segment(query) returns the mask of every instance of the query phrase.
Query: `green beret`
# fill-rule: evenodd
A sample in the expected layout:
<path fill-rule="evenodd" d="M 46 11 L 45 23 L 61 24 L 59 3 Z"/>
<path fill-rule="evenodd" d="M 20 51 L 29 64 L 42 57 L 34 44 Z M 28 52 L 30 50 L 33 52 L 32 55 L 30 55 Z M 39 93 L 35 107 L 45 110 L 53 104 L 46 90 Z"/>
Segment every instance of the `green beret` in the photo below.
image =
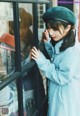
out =
<path fill-rule="evenodd" d="M 69 9 L 65 7 L 59 6 L 55 7 L 53 7 L 48 9 L 43 15 L 43 19 L 45 23 L 46 22 L 50 20 L 56 20 L 63 21 L 64 22 L 72 24 L 70 25 L 75 25 L 76 21 L 76 18 L 73 12 Z"/>

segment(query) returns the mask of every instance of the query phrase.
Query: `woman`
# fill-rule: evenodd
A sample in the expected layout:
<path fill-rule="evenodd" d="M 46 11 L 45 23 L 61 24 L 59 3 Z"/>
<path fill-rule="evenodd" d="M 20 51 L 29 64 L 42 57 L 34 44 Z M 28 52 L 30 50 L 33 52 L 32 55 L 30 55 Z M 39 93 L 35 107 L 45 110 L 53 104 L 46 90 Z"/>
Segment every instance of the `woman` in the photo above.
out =
<path fill-rule="evenodd" d="M 59 7 L 54 7 L 49 9 L 44 13 L 43 18 L 43 19 L 46 24 L 46 31 L 44 32 L 45 38 L 43 35 L 43 41 L 45 45 L 45 47 L 50 57 L 50 59 L 47 59 L 40 51 L 35 48 L 37 47 L 33 47 L 30 53 L 30 55 L 31 59 L 35 60 L 40 70 L 48 79 L 49 80 L 48 99 L 48 116 L 80 116 L 80 101 L 79 103 L 80 95 L 80 66 L 79 68 L 80 62 L 80 46 L 77 37 L 75 33 L 74 26 L 76 23 L 76 19 L 73 12 L 70 10 L 64 7 L 58 6 Z"/>

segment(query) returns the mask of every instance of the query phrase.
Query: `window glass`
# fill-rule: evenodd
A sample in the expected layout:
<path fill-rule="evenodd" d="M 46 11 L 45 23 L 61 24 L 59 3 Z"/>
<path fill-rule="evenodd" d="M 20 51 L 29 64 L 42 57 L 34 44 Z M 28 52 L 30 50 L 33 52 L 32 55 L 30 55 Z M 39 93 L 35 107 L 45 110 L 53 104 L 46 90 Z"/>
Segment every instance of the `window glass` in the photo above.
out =
<path fill-rule="evenodd" d="M 15 72 L 15 41 L 16 37 L 14 40 L 14 30 L 13 9 L 13 4 L 11 3 L 6 3 L 0 2 L 1 9 L 0 10 L 2 11 L 0 15 L 0 61 L 1 59 L 0 66 L 0 82 L 1 82 L 6 78 L 11 75 Z M 33 116 L 34 112 L 35 112 L 39 102 L 41 103 L 43 98 L 44 98 L 44 89 L 45 87 L 45 94 L 46 92 L 46 81 L 44 75 L 43 76 L 40 72 L 36 73 L 40 75 L 37 76 L 35 71 L 35 67 L 33 67 L 27 75 L 25 72 L 24 76 L 25 75 L 23 79 L 23 96 L 24 114 L 26 115 Z M 20 39 L 21 57 L 21 61 L 22 69 L 26 64 L 27 66 L 28 58 L 29 54 L 33 44 L 34 39 L 33 34 L 33 8 L 32 4 L 28 3 L 19 3 L 19 22 L 20 26 L 19 30 L 20 34 Z M 11 85 L 9 85 L 2 90 L 1 89 L 0 99 L 5 92 L 5 90 L 7 95 L 6 99 L 2 99 L 2 100 L 0 103 L 0 107 L 2 107 L 2 106 L 1 102 L 5 101 L 10 100 L 11 96 L 12 96 L 13 101 L 14 101 L 11 106 L 12 106 L 12 110 L 10 110 L 10 114 L 13 113 L 11 116 L 16 114 L 18 110 L 18 104 L 17 106 L 18 101 L 17 100 L 17 96 L 16 81 L 13 82 L 9 84 Z M 38 20 L 38 24 L 39 39 L 41 39 L 42 32 L 44 29 L 44 25 L 42 19 L 42 15 L 45 10 L 45 6 L 43 3 L 41 6 L 41 3 L 38 7 L 38 13 L 39 11 Z M 9 107 L 8 106 L 7 109 L 3 108 L 9 111 Z M 36 91 L 39 89 L 42 92 L 40 92 Z M 39 30 L 40 28 L 41 30 L 40 32 Z M 36 83 L 40 82 L 39 83 L 39 84 Z M 8 116 L 7 113 L 6 116 Z M 44 83 L 44 87 L 43 86 Z M 39 88 L 37 89 L 35 88 Z"/>
<path fill-rule="evenodd" d="M 20 42 L 21 56 L 21 60 L 22 68 L 26 65 L 27 65 L 28 60 L 28 56 L 32 47 L 34 37 L 33 39 L 33 23 L 32 4 L 28 3 L 24 4 L 26 3 L 19 3 L 19 25 L 20 29 L 19 27 L 20 38 Z M 34 93 L 34 89 L 32 81 L 33 81 L 34 75 L 30 72 L 27 76 L 25 72 L 25 74 L 23 80 L 23 99 L 24 111 L 24 115 L 26 115 L 26 114 L 30 116 L 32 116 L 34 113 L 36 109 L 35 108 L 35 104 Z M 10 21 L 9 22 L 9 33 L 12 35 L 14 35 L 14 31 L 13 27 L 14 25 L 14 21 L 12 20 Z"/>
<path fill-rule="evenodd" d="M 25 3 L 27 4 L 21 3 L 19 3 L 19 10 L 20 26 L 20 39 L 21 51 L 23 55 L 22 60 L 22 66 L 23 68 L 26 64 L 27 66 L 28 60 L 28 56 L 32 47 L 34 39 L 36 39 L 33 36 L 33 22 L 34 24 L 33 19 L 33 5 L 28 3 L 29 4 Z M 39 99 L 41 99 L 42 98 L 44 94 L 43 84 L 44 84 L 45 92 L 46 94 L 46 81 L 44 77 L 43 78 L 43 74 L 42 76 L 40 73 L 38 78 L 43 79 L 39 81 L 40 85 L 39 86 L 41 86 L 42 93 L 43 95 L 41 96 L 40 97 L 37 94 L 36 88 L 37 86 L 36 83 L 37 83 L 37 75 L 34 74 L 38 72 L 35 72 L 34 68 L 32 68 L 28 74 L 24 76 L 23 81 L 23 94 L 24 108 L 24 112 L 28 114 L 26 115 L 33 116 L 33 115 L 36 110 L 37 105 L 36 107 L 36 105 L 37 99 L 35 100 L 35 99 L 37 95 L 37 98 L 39 97 Z M 43 12 L 43 10 L 45 7 L 45 5 L 40 6 L 42 7 L 41 10 L 39 8 L 38 10 Z M 41 27 L 43 28 L 39 27 L 39 23 L 38 24 L 38 30 L 39 28 L 44 29 L 44 28 L 43 24 L 44 25 L 41 21 L 40 24 L 41 26 L 41 22 L 43 27 Z M 42 17 L 41 13 L 39 16 L 41 15 Z M 35 84 L 36 85 L 36 87 L 35 88 Z M 39 19 L 39 17 L 37 18 Z M 39 22 L 39 20 L 37 21 Z M 36 91 L 36 95 L 35 94 Z"/>
<path fill-rule="evenodd" d="M 10 32 L 9 23 L 11 21 L 13 21 L 13 4 L 11 3 L 6 2 L 4 3 L 5 2 L 0 2 L 0 7 L 1 5 L 0 9 L 1 13 L 0 14 L 0 83 L 2 82 L 7 78 L 9 78 L 9 76 L 15 73 L 15 43 L 14 34 L 13 36 Z M 18 110 L 18 105 L 17 94 L 16 83 L 15 81 L 11 83 L 1 90 L 0 91 L 0 115 L 3 116 L 3 115 L 6 116 L 15 116 L 17 114 Z"/>
<path fill-rule="evenodd" d="M 23 54 L 21 61 L 22 59 L 22 69 L 26 64 L 27 66 L 28 60 L 28 56 L 32 47 L 33 43 L 33 38 L 34 40 L 33 33 L 33 17 L 32 4 L 28 3 L 24 4 L 25 3 L 19 3 L 19 10 L 20 26 L 20 30 L 19 28 L 20 32 L 20 40 L 21 50 L 22 56 Z M 34 113 L 36 109 L 35 104 L 34 91 L 33 82 L 34 74 L 31 73 L 34 73 L 30 71 L 26 76 L 26 73 L 23 79 L 23 96 L 24 108 L 24 112 L 26 115 L 33 116 Z"/>
<path fill-rule="evenodd" d="M 1 81 L 5 79 L 7 77 L 15 72 L 15 58 L 14 60 L 15 52 L 15 43 L 14 36 L 10 34 L 9 29 L 9 21 L 12 21 L 13 19 L 13 7 L 12 3 L 6 3 L 0 2 L 0 7 L 1 5 L 0 10 L 1 10 L 0 17 L 0 79 Z"/>
<path fill-rule="evenodd" d="M 18 112 L 18 105 L 17 94 L 15 82 L 13 82 L 11 83 L 4 88 L 0 91 L 0 115 L 3 116 L 17 116 Z M 5 95 L 5 93 L 6 93 L 6 94 Z"/>

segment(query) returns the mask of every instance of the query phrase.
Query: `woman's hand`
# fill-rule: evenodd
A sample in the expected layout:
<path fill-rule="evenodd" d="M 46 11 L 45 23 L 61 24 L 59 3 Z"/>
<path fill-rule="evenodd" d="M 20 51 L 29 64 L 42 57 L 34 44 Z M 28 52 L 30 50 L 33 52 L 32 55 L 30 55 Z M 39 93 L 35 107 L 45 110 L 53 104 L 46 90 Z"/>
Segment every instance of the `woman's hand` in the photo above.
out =
<path fill-rule="evenodd" d="M 30 52 L 30 58 L 34 60 L 35 60 L 39 57 L 40 53 L 39 49 L 38 51 L 36 47 L 33 47 Z"/>
<path fill-rule="evenodd" d="M 48 30 L 46 29 L 42 34 L 42 42 L 46 42 L 50 39 L 49 36 Z"/>

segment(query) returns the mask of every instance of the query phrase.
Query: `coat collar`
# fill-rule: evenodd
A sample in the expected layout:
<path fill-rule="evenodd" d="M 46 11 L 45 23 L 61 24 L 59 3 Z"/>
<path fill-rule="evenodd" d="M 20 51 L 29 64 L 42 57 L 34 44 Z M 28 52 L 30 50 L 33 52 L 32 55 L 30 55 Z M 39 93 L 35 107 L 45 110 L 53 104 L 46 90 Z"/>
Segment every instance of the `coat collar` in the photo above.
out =
<path fill-rule="evenodd" d="M 63 40 L 60 41 L 55 45 L 54 50 L 56 54 L 60 54 L 60 49 L 61 45 L 63 42 Z"/>

